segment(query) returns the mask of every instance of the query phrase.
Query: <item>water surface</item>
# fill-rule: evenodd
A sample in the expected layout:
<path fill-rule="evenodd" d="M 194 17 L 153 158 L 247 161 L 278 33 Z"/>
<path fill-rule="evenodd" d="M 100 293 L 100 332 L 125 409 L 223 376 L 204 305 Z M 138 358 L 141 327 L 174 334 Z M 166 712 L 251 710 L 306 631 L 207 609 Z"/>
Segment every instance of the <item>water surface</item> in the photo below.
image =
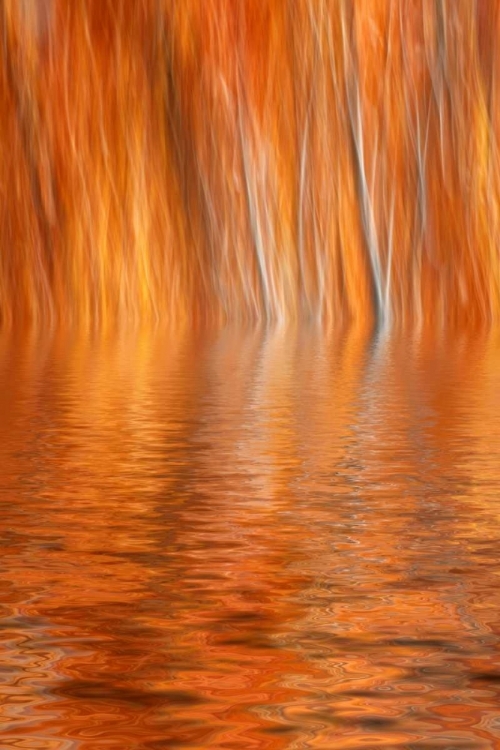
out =
<path fill-rule="evenodd" d="M 391 748 L 499 748 L 500 740 L 500 337 L 493 335 L 376 336 L 351 330 L 333 334 L 306 329 L 298 331 L 231 330 L 199 334 L 144 332 L 108 335 L 11 334 L 0 337 L 0 531 L 2 556 L 0 626 L 0 747 L 36 750 L 172 749 Z"/>

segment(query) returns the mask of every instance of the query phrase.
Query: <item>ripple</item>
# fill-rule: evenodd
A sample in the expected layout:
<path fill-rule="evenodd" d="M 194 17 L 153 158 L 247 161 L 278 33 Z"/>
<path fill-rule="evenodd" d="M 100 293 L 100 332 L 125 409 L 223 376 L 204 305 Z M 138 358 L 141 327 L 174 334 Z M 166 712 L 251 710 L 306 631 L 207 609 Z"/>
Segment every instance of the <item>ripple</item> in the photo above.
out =
<path fill-rule="evenodd" d="M 493 339 L 457 343 L 397 337 L 380 342 L 358 332 L 320 333 L 312 331 L 225 332 L 206 338 L 147 332 L 125 338 L 52 340 L 41 366 L 34 338 L 4 343 L 0 365 L 7 419 L 0 423 L 0 532 L 2 559 L 0 626 L 1 746 L 40 750 L 97 750 L 101 748 L 233 748 L 277 750 L 284 748 L 498 748 L 500 740 L 500 580 L 497 562 L 500 537 L 500 345 Z"/>

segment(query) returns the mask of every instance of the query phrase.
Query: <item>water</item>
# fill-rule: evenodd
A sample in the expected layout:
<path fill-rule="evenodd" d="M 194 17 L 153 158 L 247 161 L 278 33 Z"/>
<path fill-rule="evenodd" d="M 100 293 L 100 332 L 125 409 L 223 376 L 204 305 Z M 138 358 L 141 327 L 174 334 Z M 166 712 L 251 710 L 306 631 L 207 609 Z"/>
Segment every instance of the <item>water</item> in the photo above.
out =
<path fill-rule="evenodd" d="M 0 339 L 0 496 L 1 572 L 0 747 L 36 750 L 280 748 L 498 748 L 500 741 L 500 341 L 496 334 L 373 336 L 354 330 L 328 334 L 308 329 L 297 331 L 229 331 L 188 335 L 144 332 L 103 336 L 13 334 Z"/>

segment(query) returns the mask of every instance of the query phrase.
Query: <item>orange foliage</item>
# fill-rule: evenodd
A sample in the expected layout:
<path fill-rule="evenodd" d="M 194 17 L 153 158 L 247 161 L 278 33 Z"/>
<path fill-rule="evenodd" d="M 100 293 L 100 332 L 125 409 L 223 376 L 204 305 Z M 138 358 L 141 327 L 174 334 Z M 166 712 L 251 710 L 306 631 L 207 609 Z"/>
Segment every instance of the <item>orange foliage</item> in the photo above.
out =
<path fill-rule="evenodd" d="M 0 61 L 0 312 L 4 326 L 20 320 L 46 325 L 57 321 L 104 324 L 118 320 L 188 321 L 267 320 L 367 321 L 433 323 L 493 322 L 500 313 L 500 109 L 497 95 L 499 62 L 494 44 L 500 28 L 499 0 L 186 0 L 4 0 L 0 5 L 1 56 Z"/>

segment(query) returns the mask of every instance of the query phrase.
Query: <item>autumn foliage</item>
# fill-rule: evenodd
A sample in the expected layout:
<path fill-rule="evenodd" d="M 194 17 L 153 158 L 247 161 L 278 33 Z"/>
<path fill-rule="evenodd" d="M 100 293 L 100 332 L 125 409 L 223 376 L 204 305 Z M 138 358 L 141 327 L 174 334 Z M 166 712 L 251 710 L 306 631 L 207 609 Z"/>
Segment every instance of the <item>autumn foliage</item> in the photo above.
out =
<path fill-rule="evenodd" d="M 499 0 L 90 0 L 1 0 L 0 5 L 0 314 L 4 326 L 21 321 L 47 325 L 58 321 L 85 324 L 130 321 L 373 321 L 384 323 L 492 323 L 500 316 L 500 61 L 495 43 L 500 31 Z"/>

